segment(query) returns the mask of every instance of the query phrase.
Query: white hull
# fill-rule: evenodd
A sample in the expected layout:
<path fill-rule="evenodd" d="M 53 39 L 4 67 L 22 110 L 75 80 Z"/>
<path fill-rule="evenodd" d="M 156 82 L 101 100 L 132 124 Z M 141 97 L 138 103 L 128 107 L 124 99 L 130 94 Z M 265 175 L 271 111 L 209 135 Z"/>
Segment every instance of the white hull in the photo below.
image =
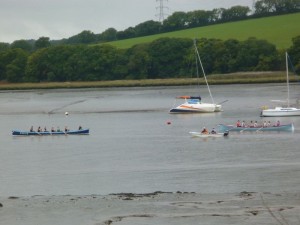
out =
<path fill-rule="evenodd" d="M 286 67 L 287 93 L 287 107 L 275 107 L 275 109 L 265 109 L 261 111 L 261 116 L 266 117 L 281 117 L 296 116 L 300 116 L 300 109 L 292 107 L 290 107 L 290 103 L 289 98 L 290 97 L 289 90 L 289 80 L 288 59 L 288 55 L 286 52 Z"/>
<path fill-rule="evenodd" d="M 295 116 L 300 116 L 300 109 L 294 108 L 288 107 L 290 108 L 279 107 L 274 108 L 276 109 L 269 109 L 263 110 L 262 109 L 261 116 L 266 117 L 278 117 Z"/>
<path fill-rule="evenodd" d="M 210 137 L 224 137 L 224 133 L 209 134 L 204 134 L 200 132 L 188 132 L 194 137 L 201 137 L 205 138 Z"/>
<path fill-rule="evenodd" d="M 187 102 L 184 103 L 170 110 L 170 113 L 208 113 L 219 112 L 222 110 L 222 106 L 220 105 L 213 104 L 209 103 L 201 103 L 191 104 Z"/>

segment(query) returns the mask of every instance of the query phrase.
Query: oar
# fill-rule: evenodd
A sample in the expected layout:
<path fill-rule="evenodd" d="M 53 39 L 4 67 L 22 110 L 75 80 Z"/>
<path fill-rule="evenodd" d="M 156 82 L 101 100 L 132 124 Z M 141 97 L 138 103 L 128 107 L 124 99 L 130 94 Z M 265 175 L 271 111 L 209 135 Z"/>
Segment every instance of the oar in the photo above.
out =
<path fill-rule="evenodd" d="M 219 105 L 224 103 L 230 100 L 226 100 L 224 101 L 223 101 L 219 103 L 216 103 Z"/>
<path fill-rule="evenodd" d="M 249 128 L 247 126 L 246 128 L 240 131 L 240 133 L 241 133 L 247 129 Z"/>
<path fill-rule="evenodd" d="M 38 132 L 34 132 L 37 133 L 38 135 L 42 135 Z"/>
<path fill-rule="evenodd" d="M 263 125 L 262 127 L 255 131 L 258 132 L 259 131 L 263 128 L 265 127 Z"/>

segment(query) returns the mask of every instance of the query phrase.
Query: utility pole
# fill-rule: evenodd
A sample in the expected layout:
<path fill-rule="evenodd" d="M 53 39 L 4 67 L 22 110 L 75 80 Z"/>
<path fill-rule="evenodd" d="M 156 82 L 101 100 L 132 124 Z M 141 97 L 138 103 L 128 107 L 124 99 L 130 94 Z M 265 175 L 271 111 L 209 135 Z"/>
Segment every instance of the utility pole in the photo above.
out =
<path fill-rule="evenodd" d="M 252 9 L 251 10 L 253 15 L 255 12 L 255 8 L 256 0 L 252 0 Z"/>
<path fill-rule="evenodd" d="M 164 3 L 165 2 L 169 1 L 167 0 L 156 0 L 156 2 L 159 2 L 159 6 L 155 8 L 159 9 L 159 14 L 155 15 L 159 17 L 159 22 L 163 23 L 164 20 L 166 15 L 168 14 L 165 13 L 165 9 L 169 8 L 165 6 Z"/>

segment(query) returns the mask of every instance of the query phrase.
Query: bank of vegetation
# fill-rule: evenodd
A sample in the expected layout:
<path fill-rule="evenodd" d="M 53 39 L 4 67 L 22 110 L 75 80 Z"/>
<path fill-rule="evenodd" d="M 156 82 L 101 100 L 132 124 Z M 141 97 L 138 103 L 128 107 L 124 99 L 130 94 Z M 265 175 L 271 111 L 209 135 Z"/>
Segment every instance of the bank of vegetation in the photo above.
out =
<path fill-rule="evenodd" d="M 0 83 L 0 90 L 4 91 L 7 90 L 21 90 L 44 89 L 66 89 L 89 88 L 100 88 L 123 87 L 144 87 L 167 86 L 201 85 L 206 85 L 204 78 L 177 78 L 175 79 L 153 79 L 131 80 L 114 80 L 104 81 L 82 82 L 78 81 L 70 82 L 50 82 L 28 83 L 10 83 L 4 82 Z M 248 84 L 271 83 L 281 83 L 286 82 L 286 72 L 246 72 L 242 73 L 227 74 L 225 75 L 220 74 L 212 75 L 208 77 L 208 81 L 211 85 L 234 84 Z M 299 82 L 299 78 L 295 75 L 290 77 L 290 82 Z"/>
<path fill-rule="evenodd" d="M 279 80 L 275 77 L 266 77 L 266 73 L 259 73 L 258 77 L 245 78 L 247 77 L 234 78 L 229 75 L 242 72 L 285 71 L 285 51 L 288 51 L 295 72 L 300 72 L 300 35 L 298 27 L 298 22 L 300 18 L 299 5 L 300 0 L 268 1 L 256 1 L 255 13 L 248 16 L 249 11 L 242 7 L 233 7 L 229 9 L 219 9 L 212 12 L 198 11 L 187 13 L 174 13 L 163 22 L 164 26 L 172 26 L 166 30 L 171 31 L 182 29 L 181 31 L 161 34 L 162 36 L 149 36 L 111 42 L 107 39 L 99 44 L 90 44 L 96 41 L 85 41 L 90 37 L 87 33 L 77 36 L 72 43 L 60 42 L 60 44 L 51 42 L 48 37 L 42 37 L 36 41 L 29 42 L 22 40 L 16 41 L 12 44 L 0 43 L 0 85 L 3 89 L 7 88 L 9 83 L 22 83 L 10 87 L 15 88 L 23 86 L 24 88 L 36 86 L 46 87 L 57 86 L 61 82 L 63 87 L 71 87 L 71 85 L 87 87 L 96 86 L 121 86 L 166 85 L 179 85 L 185 79 L 195 76 L 195 60 L 193 42 L 194 36 L 198 37 L 197 44 L 205 70 L 211 82 L 220 83 L 257 82 L 275 82 Z M 192 27 L 201 27 L 193 29 L 206 29 L 204 33 L 212 35 L 205 38 L 201 35 L 193 34 L 196 30 L 186 29 Z M 140 24 L 139 29 L 144 30 L 143 35 L 153 34 L 145 31 L 151 28 L 151 23 Z M 212 15 L 218 15 L 219 19 L 204 23 L 203 18 L 212 18 Z M 275 37 L 282 45 L 274 43 L 268 39 Z M 217 81 L 213 81 L 213 74 L 221 74 Z M 269 16 L 262 19 L 257 24 L 257 17 Z M 242 19 L 248 19 L 243 21 L 231 23 Z M 185 21 L 181 27 L 179 21 Z M 207 26 L 216 23 L 220 25 Z M 267 26 L 273 29 L 267 30 Z M 283 31 L 283 27 L 288 27 Z M 278 46 L 288 46 L 284 48 Z M 209 33 L 207 29 L 211 29 Z"/>

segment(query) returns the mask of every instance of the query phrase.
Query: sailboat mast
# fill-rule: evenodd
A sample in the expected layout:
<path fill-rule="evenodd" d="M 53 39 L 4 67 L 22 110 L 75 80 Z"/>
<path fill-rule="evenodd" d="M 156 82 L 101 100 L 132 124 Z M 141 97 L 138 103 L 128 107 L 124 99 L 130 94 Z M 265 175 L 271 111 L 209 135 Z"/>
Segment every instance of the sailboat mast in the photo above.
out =
<path fill-rule="evenodd" d="M 290 106 L 289 97 L 290 99 L 290 95 L 289 91 L 290 93 L 289 88 L 289 78 L 288 73 L 289 75 L 288 62 L 288 54 L 286 51 L 286 73 L 287 79 L 286 77 L 287 81 L 287 102 L 288 106 L 287 104 L 288 108 Z"/>
<path fill-rule="evenodd" d="M 195 51 L 197 56 L 199 60 L 199 61 L 203 74 L 208 90 L 213 104 L 215 104 L 213 98 L 213 97 L 210 90 L 207 79 L 205 73 L 202 63 L 198 50 L 196 43 L 196 38 L 194 41 Z"/>

